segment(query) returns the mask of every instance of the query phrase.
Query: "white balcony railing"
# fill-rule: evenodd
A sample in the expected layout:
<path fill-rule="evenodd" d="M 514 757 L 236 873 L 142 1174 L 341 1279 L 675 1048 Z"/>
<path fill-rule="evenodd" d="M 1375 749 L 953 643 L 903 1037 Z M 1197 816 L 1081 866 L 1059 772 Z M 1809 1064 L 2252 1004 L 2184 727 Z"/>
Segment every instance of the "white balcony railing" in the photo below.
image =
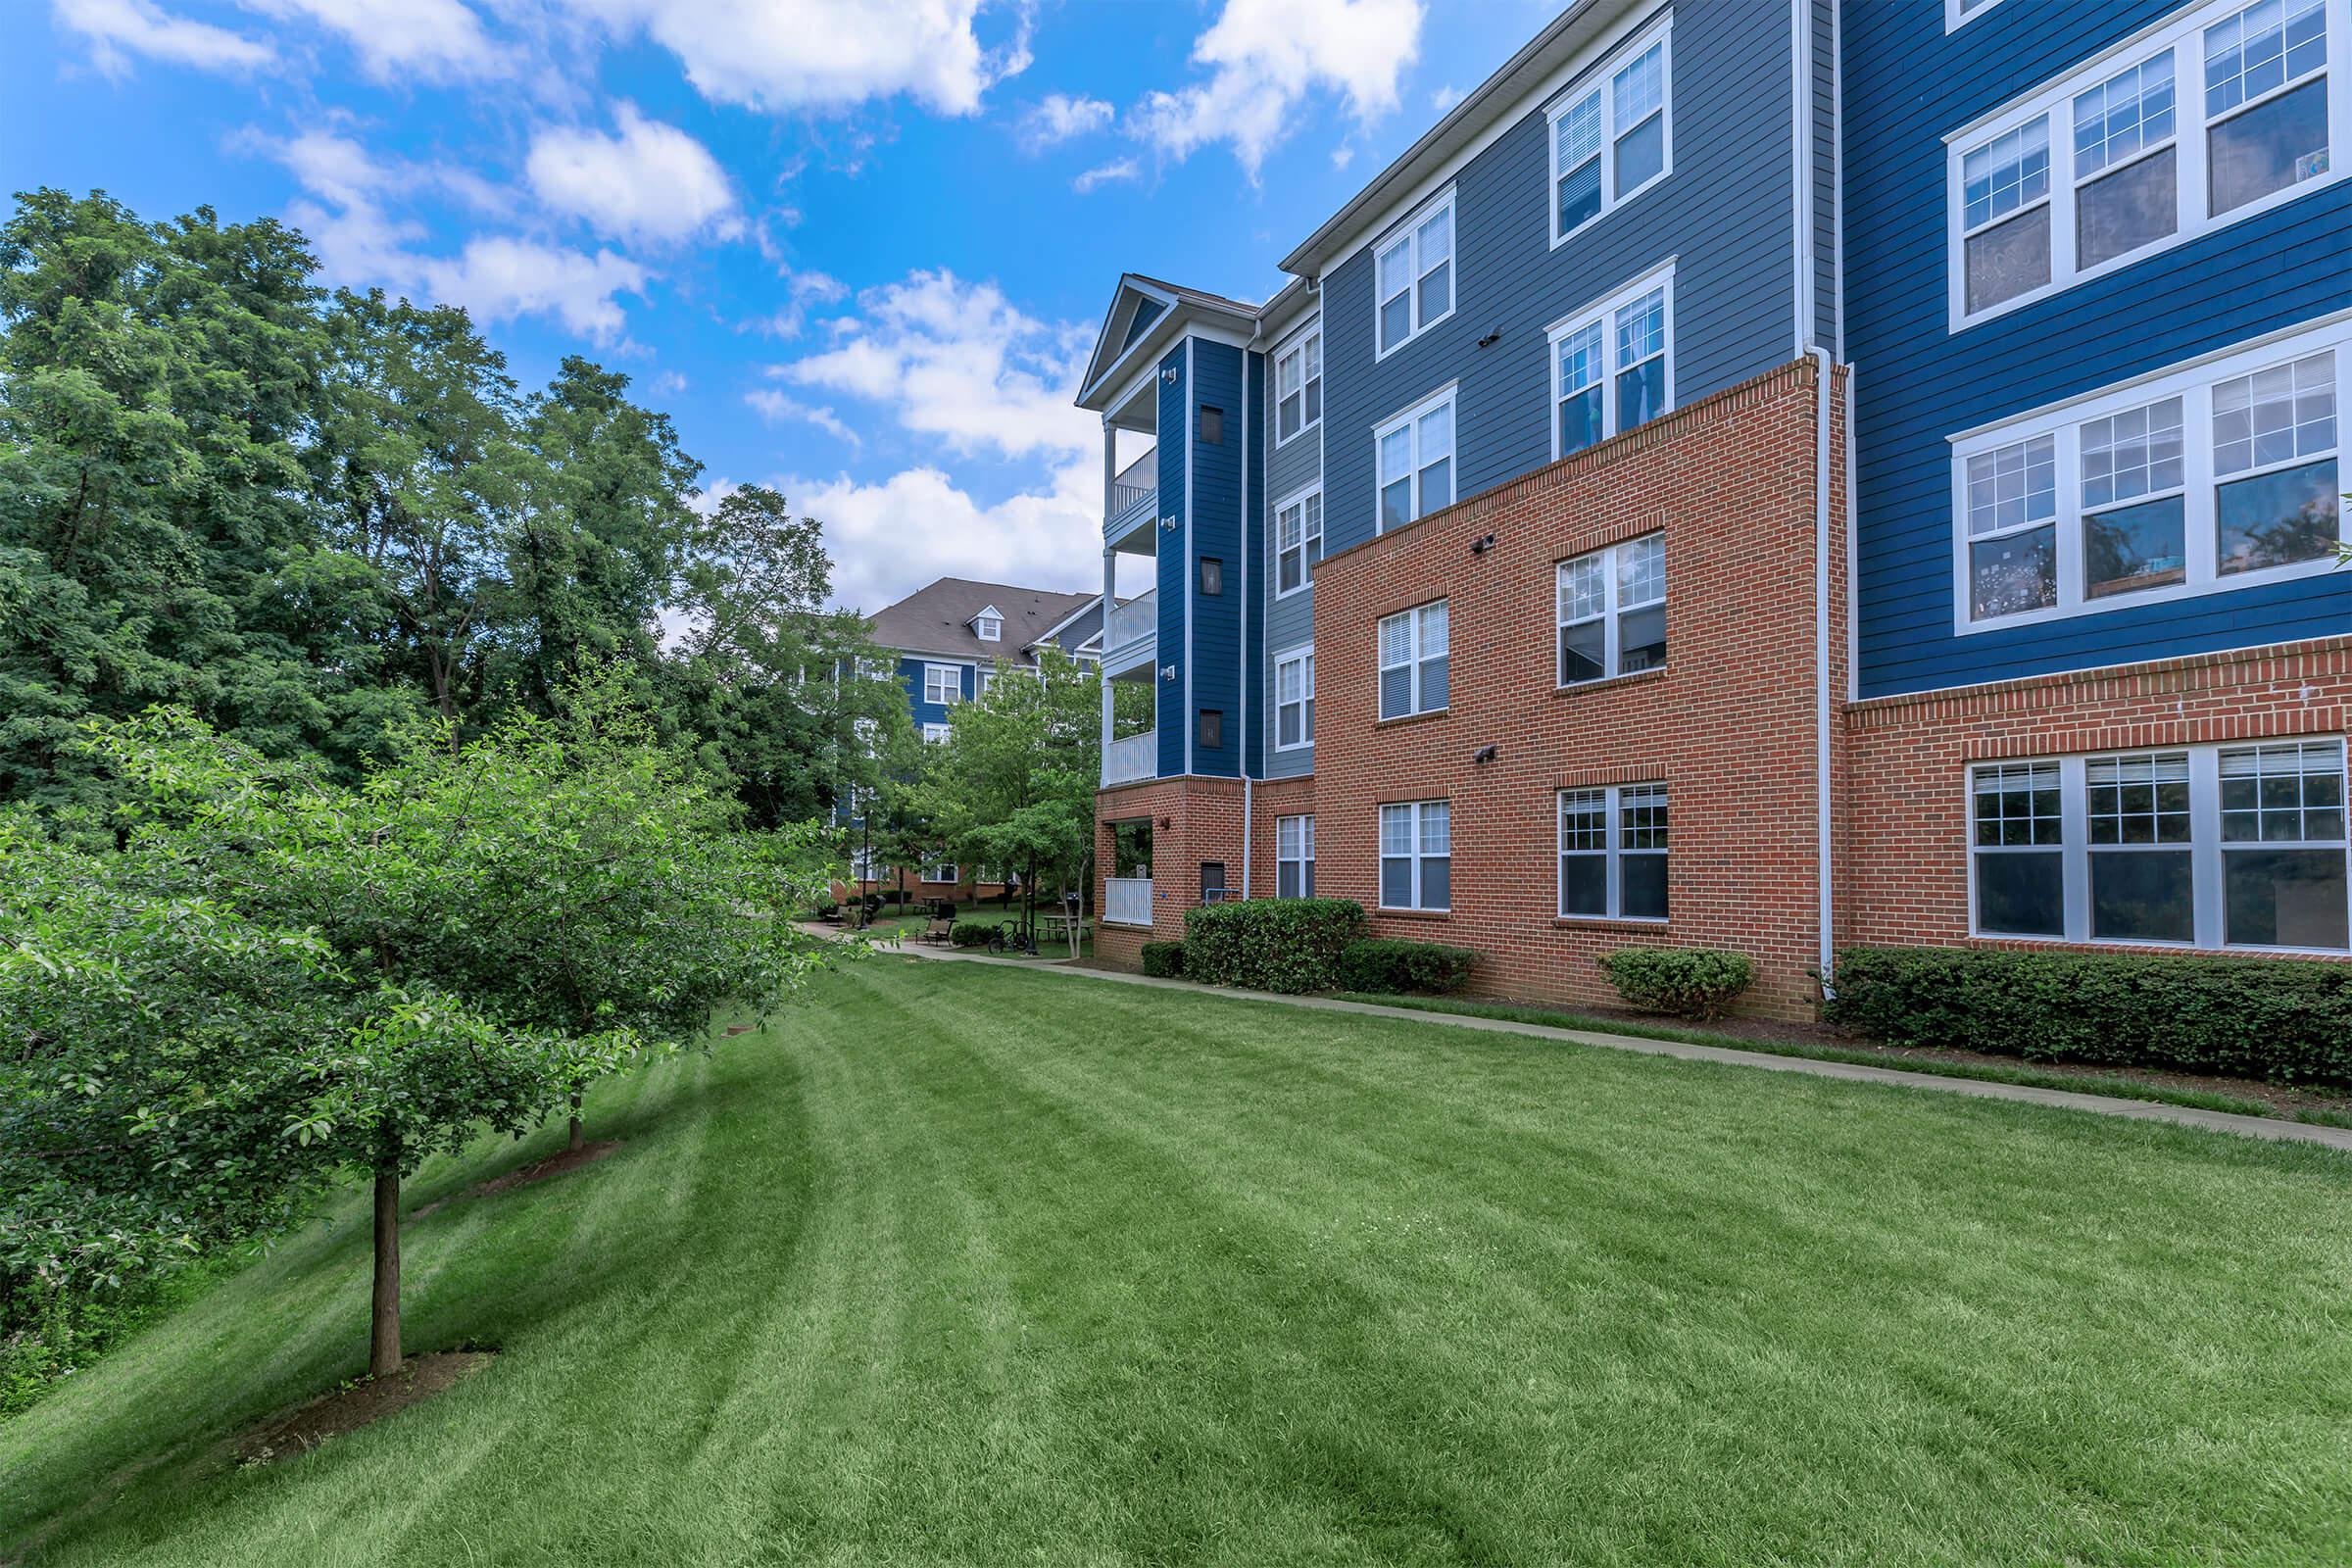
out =
<path fill-rule="evenodd" d="M 1112 516 L 1123 515 L 1131 510 L 1152 502 L 1156 494 L 1157 458 L 1155 449 L 1147 452 L 1115 476 L 1112 487 L 1111 512 Z"/>
<path fill-rule="evenodd" d="M 1109 612 L 1102 645 L 1106 653 L 1154 636 L 1156 631 L 1157 602 L 1155 589 L 1125 603 L 1114 606 Z"/>
<path fill-rule="evenodd" d="M 1106 878 L 1103 920 L 1110 923 L 1149 927 L 1152 923 L 1152 883 L 1151 878 Z"/>
<path fill-rule="evenodd" d="M 1155 731 L 1112 741 L 1104 753 L 1102 785 L 1108 786 L 1152 778 L 1156 775 L 1157 744 Z"/>

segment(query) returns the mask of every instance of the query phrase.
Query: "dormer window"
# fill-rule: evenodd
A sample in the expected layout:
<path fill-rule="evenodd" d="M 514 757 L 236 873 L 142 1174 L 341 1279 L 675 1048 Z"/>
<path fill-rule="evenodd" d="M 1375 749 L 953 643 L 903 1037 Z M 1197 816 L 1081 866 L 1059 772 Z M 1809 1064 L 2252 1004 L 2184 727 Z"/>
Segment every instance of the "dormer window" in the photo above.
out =
<path fill-rule="evenodd" d="M 992 606 L 979 612 L 971 623 L 974 631 L 979 640 L 990 642 L 1002 641 L 1004 622 L 1001 612 Z"/>

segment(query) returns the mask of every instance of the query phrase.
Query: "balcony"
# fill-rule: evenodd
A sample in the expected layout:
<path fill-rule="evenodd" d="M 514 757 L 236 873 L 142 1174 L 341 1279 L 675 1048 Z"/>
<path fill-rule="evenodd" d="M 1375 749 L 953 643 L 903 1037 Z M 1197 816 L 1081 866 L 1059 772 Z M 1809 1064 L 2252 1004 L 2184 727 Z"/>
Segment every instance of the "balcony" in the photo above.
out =
<path fill-rule="evenodd" d="M 1111 486 L 1110 514 L 1105 520 L 1105 538 L 1114 543 L 1126 537 L 1140 524 L 1148 524 L 1155 520 L 1157 497 L 1156 482 L 1157 457 L 1155 448 L 1143 455 L 1116 475 Z"/>
<path fill-rule="evenodd" d="M 1106 878 L 1103 918 L 1106 923 L 1148 927 L 1152 923 L 1152 883 L 1151 878 Z"/>
<path fill-rule="evenodd" d="M 1153 731 L 1112 741 L 1103 754 L 1102 787 L 1154 778 L 1157 771 L 1157 733 Z"/>
<path fill-rule="evenodd" d="M 1108 674 L 1115 674 L 1137 664 L 1152 662 L 1155 658 L 1157 601 L 1155 589 L 1111 609 L 1107 616 L 1103 637 L 1102 670 Z"/>

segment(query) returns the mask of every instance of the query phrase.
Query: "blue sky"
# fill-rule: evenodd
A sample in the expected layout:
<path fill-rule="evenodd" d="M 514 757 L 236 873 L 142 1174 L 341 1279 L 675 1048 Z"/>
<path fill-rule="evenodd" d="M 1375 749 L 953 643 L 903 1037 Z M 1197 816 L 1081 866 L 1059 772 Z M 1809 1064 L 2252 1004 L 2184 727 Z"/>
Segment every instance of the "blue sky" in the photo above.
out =
<path fill-rule="evenodd" d="M 1537 29 L 1557 0 L 0 0 L 13 15 L 0 64 L 0 172 L 8 187 L 104 188 L 152 219 L 210 203 L 227 217 L 281 216 L 308 231 L 331 281 L 466 305 L 528 386 L 575 351 L 629 371 L 645 401 L 671 413 L 710 485 L 770 482 L 828 524 L 842 601 L 870 609 L 946 572 L 1079 589 L 1099 583 L 1100 424 L 1068 399 L 1118 272 L 1130 269 L 1254 300 L 1281 286 L 1277 259 Z"/>

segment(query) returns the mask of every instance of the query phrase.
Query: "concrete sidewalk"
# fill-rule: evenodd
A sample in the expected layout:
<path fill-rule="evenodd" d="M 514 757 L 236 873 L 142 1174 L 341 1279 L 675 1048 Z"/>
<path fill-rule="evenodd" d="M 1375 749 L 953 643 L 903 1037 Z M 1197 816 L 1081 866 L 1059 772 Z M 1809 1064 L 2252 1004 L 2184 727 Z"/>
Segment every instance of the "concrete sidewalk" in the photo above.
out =
<path fill-rule="evenodd" d="M 1442 1026 L 1512 1034 L 1641 1054 L 2081 1111 L 2128 1119 L 2159 1122 L 2272 1141 L 2308 1143 L 2352 1152 L 2352 1129 L 2217 1111 L 2169 1103 L 1718 1047 L 1381 1005 L 1338 999 L 1250 992 L 1107 970 L 1073 967 L 1068 960 L 1015 959 L 906 944 L 901 950 L 925 958 L 1003 966 L 1084 981 L 1161 988 L 1209 996 Z M 822 935 L 839 935 L 816 927 L 805 927 Z"/>

